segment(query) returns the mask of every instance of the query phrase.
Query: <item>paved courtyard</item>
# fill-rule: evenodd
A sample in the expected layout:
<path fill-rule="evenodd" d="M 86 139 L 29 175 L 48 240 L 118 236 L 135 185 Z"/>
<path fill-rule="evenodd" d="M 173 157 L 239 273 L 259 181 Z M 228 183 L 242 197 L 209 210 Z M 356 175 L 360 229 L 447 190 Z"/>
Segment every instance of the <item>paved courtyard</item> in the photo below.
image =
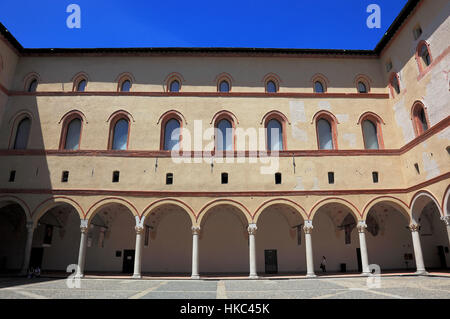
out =
<path fill-rule="evenodd" d="M 93 299 L 97 298 L 104 299 L 225 299 L 359 299 L 377 299 L 381 298 L 400 299 L 419 298 L 450 299 L 450 278 L 442 277 L 394 276 L 396 277 L 382 277 L 379 287 L 369 289 L 367 285 L 367 278 L 331 278 L 309 279 L 279 279 L 239 280 L 154 280 L 112 279 L 81 279 L 80 288 L 68 288 L 65 279 L 40 278 L 36 279 L 16 278 L 0 278 L 0 299 L 82 299 L 86 298 Z"/>

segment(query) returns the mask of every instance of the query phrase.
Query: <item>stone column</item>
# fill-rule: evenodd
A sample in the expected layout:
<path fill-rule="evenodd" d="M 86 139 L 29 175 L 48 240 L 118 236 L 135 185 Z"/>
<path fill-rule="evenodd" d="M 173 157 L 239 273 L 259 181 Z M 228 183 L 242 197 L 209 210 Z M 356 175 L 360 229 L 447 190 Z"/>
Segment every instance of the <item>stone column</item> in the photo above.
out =
<path fill-rule="evenodd" d="M 23 275 L 27 275 L 29 266 L 32 247 L 33 238 L 34 230 L 34 224 L 31 220 L 26 223 L 27 235 L 26 242 L 24 252 L 24 258 L 22 268 L 20 274 Z"/>
<path fill-rule="evenodd" d="M 365 275 L 369 275 L 370 273 L 368 258 L 368 255 L 366 242 L 365 229 L 367 228 L 367 224 L 364 220 L 360 220 L 357 225 L 358 233 L 359 233 L 360 247 L 362 266 L 362 274 Z"/>
<path fill-rule="evenodd" d="M 76 276 L 76 277 L 80 278 L 84 277 L 84 270 L 86 254 L 87 239 L 88 231 L 88 220 L 81 220 L 80 228 L 81 232 L 80 246 L 79 250 L 78 265 L 78 270 Z"/>
<path fill-rule="evenodd" d="M 448 237 L 449 243 L 450 245 L 450 215 L 446 215 L 446 216 L 440 218 L 444 221 L 444 222 L 446 225 Z"/>
<path fill-rule="evenodd" d="M 200 279 L 199 272 L 199 255 L 198 251 L 199 251 L 198 245 L 200 230 L 200 226 L 192 226 L 192 229 L 191 227 L 193 237 L 192 238 L 192 270 L 191 279 Z"/>
<path fill-rule="evenodd" d="M 313 250 L 312 247 L 312 239 L 311 235 L 313 228 L 312 221 L 308 220 L 305 223 L 303 228 L 305 233 L 306 258 L 307 268 L 307 274 L 306 276 L 310 278 L 316 277 L 314 270 Z"/>
<path fill-rule="evenodd" d="M 249 240 L 249 253 L 250 273 L 249 278 L 252 279 L 256 279 L 258 278 L 256 268 L 256 253 L 255 240 L 255 236 L 257 228 L 256 224 L 249 224 L 248 228 Z"/>
<path fill-rule="evenodd" d="M 142 249 L 143 245 L 142 240 L 142 234 L 144 229 L 143 226 L 139 224 L 135 226 L 136 236 L 135 253 L 134 268 L 134 272 L 132 278 L 136 279 L 140 279 L 141 278 L 141 274 L 142 254 Z"/>
<path fill-rule="evenodd" d="M 421 246 L 419 230 L 420 226 L 419 224 L 411 224 L 409 227 L 411 231 L 414 250 L 414 252 L 416 264 L 417 269 L 416 274 L 421 275 L 426 275 L 427 273 L 425 269 L 423 258 L 422 250 Z"/>

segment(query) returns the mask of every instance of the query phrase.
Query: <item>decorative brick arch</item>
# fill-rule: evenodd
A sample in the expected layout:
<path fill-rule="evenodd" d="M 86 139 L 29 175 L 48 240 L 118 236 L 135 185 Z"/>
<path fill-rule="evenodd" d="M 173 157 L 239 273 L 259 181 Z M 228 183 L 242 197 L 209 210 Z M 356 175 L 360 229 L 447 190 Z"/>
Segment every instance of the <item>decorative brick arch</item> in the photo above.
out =
<path fill-rule="evenodd" d="M 176 72 L 172 72 L 166 77 L 164 81 L 164 85 L 163 85 L 166 92 L 170 92 L 170 84 L 175 80 L 177 80 L 179 82 L 180 88 L 179 86 L 179 91 L 181 91 L 184 82 L 185 82 L 184 78 L 181 74 Z M 172 93 L 176 93 L 178 92 L 174 92 Z"/>
<path fill-rule="evenodd" d="M 137 217 L 140 218 L 138 211 L 134 205 L 129 201 L 125 199 L 118 197 L 108 197 L 100 200 L 95 203 L 90 207 L 85 215 L 84 219 L 87 219 L 90 223 L 93 217 L 103 208 L 108 205 L 113 204 L 118 204 L 123 206 L 128 209 L 128 210 L 133 217 Z"/>
<path fill-rule="evenodd" d="M 280 89 L 281 83 L 283 82 L 279 76 L 275 73 L 271 72 L 265 75 L 262 80 L 266 94 L 267 92 L 267 85 L 269 81 L 275 82 L 274 83 L 276 87 L 276 93 L 278 93 Z"/>
<path fill-rule="evenodd" d="M 30 136 L 33 125 L 34 117 L 32 113 L 28 110 L 24 109 L 21 110 L 17 111 L 14 116 L 10 118 L 9 124 L 11 125 L 10 128 L 10 135 L 8 143 L 8 147 L 9 149 L 13 149 L 17 132 L 18 127 L 22 120 L 26 118 L 30 119 Z M 29 140 L 28 138 L 28 142 L 29 144 Z"/>
<path fill-rule="evenodd" d="M 300 205 L 289 199 L 281 198 L 274 198 L 276 199 L 271 199 L 264 202 L 256 209 L 252 217 L 255 224 L 256 223 L 257 224 L 259 218 L 264 211 L 266 209 L 274 205 L 280 204 L 283 205 L 287 206 L 293 209 L 297 214 L 303 218 L 303 220 L 308 220 L 308 215 L 305 209 Z"/>
<path fill-rule="evenodd" d="M 413 105 L 411 109 L 411 113 L 410 117 L 413 125 L 413 127 L 416 137 L 424 133 L 425 131 L 423 130 L 421 122 L 419 118 L 419 113 L 422 109 L 423 110 L 425 117 L 426 122 L 428 129 L 431 127 L 428 115 L 427 108 L 421 101 L 418 100 L 413 103 Z"/>
<path fill-rule="evenodd" d="M 385 125 L 385 123 L 381 117 L 375 113 L 369 111 L 362 114 L 359 119 L 357 125 L 361 125 L 361 127 L 363 138 L 365 148 L 366 148 L 365 141 L 364 131 L 362 123 L 366 120 L 368 120 L 374 124 L 376 128 L 377 137 L 379 148 L 380 149 L 384 149 L 384 141 L 382 131 L 382 125 Z"/>
<path fill-rule="evenodd" d="M 397 198 L 393 196 L 378 196 L 368 201 L 364 207 L 363 211 L 363 220 L 367 219 L 367 217 L 371 209 L 378 204 L 382 203 L 386 203 L 391 206 L 396 208 L 401 214 L 401 215 L 405 217 L 409 225 L 410 222 L 411 224 L 412 219 L 410 214 L 410 210 L 408 204 L 398 198 Z"/>
<path fill-rule="evenodd" d="M 128 81 L 126 80 L 130 81 L 132 87 L 135 82 L 134 76 L 129 72 L 124 72 L 120 74 L 119 74 L 117 78 L 116 77 L 117 87 L 117 92 L 121 92 L 121 89 L 123 82 Z"/>
<path fill-rule="evenodd" d="M 75 200 L 69 197 L 65 196 L 58 196 L 54 197 L 51 197 L 43 201 L 33 210 L 32 217 L 34 224 L 36 225 L 40 218 L 51 209 L 62 204 L 67 204 L 71 206 L 77 213 L 81 219 L 85 219 L 85 213 L 81 205 Z"/>
<path fill-rule="evenodd" d="M 417 222 L 420 217 L 424 207 L 431 201 L 434 203 L 438 210 L 440 216 L 438 217 L 442 217 L 445 216 L 443 212 L 439 203 L 434 195 L 430 192 L 426 190 L 420 190 L 414 194 L 409 205 L 413 221 Z M 423 203 L 419 203 L 418 200 L 423 197 L 427 198 L 429 202 Z M 416 211 L 417 206 L 419 209 L 419 211 Z"/>
<path fill-rule="evenodd" d="M 332 137 L 333 147 L 334 151 L 338 149 L 337 126 L 339 123 L 338 119 L 330 112 L 326 110 L 322 110 L 317 112 L 316 112 L 312 119 L 311 124 L 315 124 L 317 145 L 318 149 L 320 149 L 319 133 L 318 128 L 318 121 L 322 119 L 326 120 L 330 124 Z"/>
<path fill-rule="evenodd" d="M 229 121 L 232 127 L 232 151 L 236 151 L 236 140 L 235 131 L 238 123 L 239 123 L 236 117 L 232 112 L 224 110 L 217 112 L 213 117 L 212 121 L 209 123 L 214 125 L 215 133 L 218 128 L 218 125 L 220 121 L 225 119 Z M 214 136 L 214 149 L 216 152 L 217 148 L 217 141 L 218 143 L 216 136 Z M 224 149 L 223 152 L 227 152 Z"/>
<path fill-rule="evenodd" d="M 59 125 L 62 121 L 62 123 L 59 146 L 59 150 L 64 150 L 65 148 L 66 141 L 68 129 L 69 124 L 75 119 L 79 119 L 81 122 L 80 134 L 79 139 L 79 144 L 78 151 L 81 147 L 81 144 L 82 134 L 85 122 L 87 124 L 86 118 L 84 114 L 80 111 L 76 110 L 72 110 L 72 111 L 67 112 L 61 119 L 58 123 Z"/>
<path fill-rule="evenodd" d="M 320 82 L 322 84 L 323 88 L 323 93 L 327 93 L 329 85 L 330 82 L 326 76 L 320 73 L 316 73 L 311 79 L 312 86 L 313 88 L 313 90 L 316 94 L 315 89 L 315 84 L 316 82 Z M 317 93 L 320 94 L 322 93 Z"/>
<path fill-rule="evenodd" d="M 77 92 L 77 88 L 79 83 L 83 80 L 87 81 L 86 82 L 86 89 L 89 82 L 89 77 L 87 73 L 82 71 L 80 72 L 79 72 L 72 77 L 73 86 L 72 89 L 73 92 Z"/>
<path fill-rule="evenodd" d="M 30 208 L 25 201 L 18 197 L 13 195 L 0 195 L 0 202 L 5 202 L 19 205 L 22 209 L 25 214 L 27 222 L 28 221 L 32 221 L 32 212 Z"/>
<path fill-rule="evenodd" d="M 185 211 L 191 220 L 192 226 L 196 226 L 196 216 L 194 210 L 187 204 L 181 200 L 174 198 L 162 198 L 164 199 L 160 199 L 156 200 L 147 206 L 142 212 L 140 216 L 141 221 L 145 219 L 151 212 L 160 207 L 167 205 L 173 205 L 178 207 Z"/>
<path fill-rule="evenodd" d="M 313 205 L 308 215 L 308 219 L 313 221 L 314 218 L 320 209 L 326 205 L 331 204 L 336 204 L 334 203 L 340 204 L 344 206 L 348 209 L 349 209 L 355 219 L 355 221 L 361 220 L 363 216 L 361 212 L 359 210 L 354 204 L 347 200 L 342 198 L 336 197 L 329 197 L 319 201 Z"/>
<path fill-rule="evenodd" d="M 127 143 L 126 149 L 128 150 L 130 138 L 131 126 L 131 122 L 135 120 L 134 119 L 130 113 L 124 110 L 119 110 L 110 115 L 110 116 L 106 122 L 110 122 L 109 133 L 107 149 L 112 150 L 114 134 L 114 130 L 117 123 L 119 121 L 123 119 L 127 121 L 128 122 Z"/>
<path fill-rule="evenodd" d="M 358 86 L 359 82 L 362 82 L 366 87 L 366 93 L 370 93 L 371 89 L 372 82 L 371 80 L 367 75 L 363 74 L 359 74 L 355 77 L 354 82 L 354 84 L 356 88 L 358 93 L 359 93 L 359 89 Z"/>
<path fill-rule="evenodd" d="M 390 90 L 391 96 L 394 97 L 399 94 L 401 93 L 402 89 L 400 79 L 398 73 L 394 72 L 391 72 L 389 79 L 388 86 Z M 393 86 L 393 82 L 394 78 L 396 79 L 398 84 L 399 90 L 398 94 Z"/>
<path fill-rule="evenodd" d="M 196 221 L 197 225 L 201 225 L 202 220 L 206 214 L 207 212 L 216 207 L 222 205 L 227 205 L 235 207 L 239 211 L 241 212 L 249 224 L 253 222 L 252 215 L 248 208 L 246 207 L 241 203 L 237 201 L 230 199 L 217 199 L 208 203 L 201 208 L 196 217 Z"/>
<path fill-rule="evenodd" d="M 40 75 L 36 72 L 30 72 L 24 77 L 23 82 L 23 87 L 25 92 L 28 92 L 29 91 L 29 87 L 33 80 L 36 80 L 38 84 L 39 84 L 41 80 Z"/>
<path fill-rule="evenodd" d="M 276 110 L 272 110 L 272 111 L 266 113 L 263 117 L 260 123 L 264 125 L 266 137 L 265 136 L 266 148 L 267 151 L 268 147 L 268 141 L 267 126 L 270 120 L 274 119 L 281 123 L 282 131 L 282 136 L 283 150 L 287 150 L 287 125 L 291 125 L 291 124 L 286 116 L 281 112 Z"/>
<path fill-rule="evenodd" d="M 165 135 L 165 131 L 167 122 L 173 119 L 177 120 L 180 124 L 179 151 L 182 151 L 182 147 L 183 129 L 187 124 L 187 123 L 184 116 L 179 111 L 173 110 L 169 110 L 161 115 L 157 123 L 157 124 L 161 123 L 160 140 L 160 150 L 164 150 Z"/>
<path fill-rule="evenodd" d="M 423 74 L 426 69 L 430 67 L 433 62 L 433 58 L 431 54 L 431 51 L 430 46 L 428 42 L 424 40 L 421 40 L 418 44 L 416 48 L 415 55 L 415 59 L 418 66 L 419 72 L 419 74 Z M 425 65 L 421 55 L 420 56 L 421 50 L 425 47 L 427 51 L 430 58 L 430 64 L 427 66 Z"/>
<path fill-rule="evenodd" d="M 222 93 L 228 93 L 226 92 L 220 92 L 220 84 L 222 81 L 226 81 L 228 83 L 229 87 L 229 91 L 230 93 L 232 89 L 232 85 L 234 81 L 233 77 L 229 74 L 225 72 L 223 72 L 221 73 L 215 77 L 216 88 L 217 92 Z"/>

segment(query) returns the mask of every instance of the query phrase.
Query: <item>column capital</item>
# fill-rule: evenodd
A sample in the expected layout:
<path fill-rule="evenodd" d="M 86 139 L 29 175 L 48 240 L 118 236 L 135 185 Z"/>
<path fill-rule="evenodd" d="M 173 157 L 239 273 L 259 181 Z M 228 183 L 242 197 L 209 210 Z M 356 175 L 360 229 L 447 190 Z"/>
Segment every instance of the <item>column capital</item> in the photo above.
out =
<path fill-rule="evenodd" d="M 198 235 L 200 234 L 200 230 L 201 230 L 200 226 L 192 226 L 191 229 L 193 235 Z"/>
<path fill-rule="evenodd" d="M 30 232 L 34 230 L 34 222 L 32 221 L 27 221 L 26 224 L 27 231 Z"/>
<path fill-rule="evenodd" d="M 367 228 L 367 224 L 366 224 L 365 220 L 359 220 L 357 224 L 357 228 L 359 233 L 364 233 L 365 229 Z"/>
<path fill-rule="evenodd" d="M 251 224 L 249 224 L 247 229 L 250 236 L 251 235 L 255 235 L 257 230 L 257 225 L 253 223 Z"/>
<path fill-rule="evenodd" d="M 135 226 L 135 230 L 137 235 L 140 234 L 142 234 L 144 229 L 144 227 L 140 226 Z"/>
<path fill-rule="evenodd" d="M 82 233 L 87 233 L 88 229 L 88 220 L 84 219 L 82 219 L 80 223 L 80 229 Z"/>
<path fill-rule="evenodd" d="M 418 232 L 420 228 L 420 224 L 416 223 L 412 223 L 409 225 L 409 229 L 412 231 L 410 232 Z"/>
<path fill-rule="evenodd" d="M 313 225 L 311 220 L 306 220 L 304 223 L 303 230 L 304 228 L 305 234 L 311 234 L 313 229 Z"/>
<path fill-rule="evenodd" d="M 440 220 L 445 221 L 443 222 L 447 225 L 445 226 L 450 226 L 450 215 L 447 215 L 440 218 L 442 219 Z"/>

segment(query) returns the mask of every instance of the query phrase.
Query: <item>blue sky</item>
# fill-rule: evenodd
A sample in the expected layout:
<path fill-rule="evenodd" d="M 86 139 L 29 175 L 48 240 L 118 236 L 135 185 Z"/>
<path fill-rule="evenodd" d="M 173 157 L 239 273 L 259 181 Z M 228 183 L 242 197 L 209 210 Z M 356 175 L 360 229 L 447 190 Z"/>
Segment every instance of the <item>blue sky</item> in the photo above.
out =
<path fill-rule="evenodd" d="M 10 1 L 2 0 L 0 4 L 0 20 L 25 48 L 83 48 L 106 47 L 243 47 L 278 48 L 356 49 L 373 49 L 408 0 L 322 0 L 318 1 L 298 0 L 224 0 L 220 1 L 140 0 L 117 1 L 113 0 L 18 0 Z M 73 3 L 81 6 L 81 29 L 69 29 L 66 25 L 67 16 L 66 7 Z M 377 3 L 381 8 L 381 29 L 369 29 L 366 25 L 366 19 L 370 14 L 366 12 L 367 5 Z"/>

